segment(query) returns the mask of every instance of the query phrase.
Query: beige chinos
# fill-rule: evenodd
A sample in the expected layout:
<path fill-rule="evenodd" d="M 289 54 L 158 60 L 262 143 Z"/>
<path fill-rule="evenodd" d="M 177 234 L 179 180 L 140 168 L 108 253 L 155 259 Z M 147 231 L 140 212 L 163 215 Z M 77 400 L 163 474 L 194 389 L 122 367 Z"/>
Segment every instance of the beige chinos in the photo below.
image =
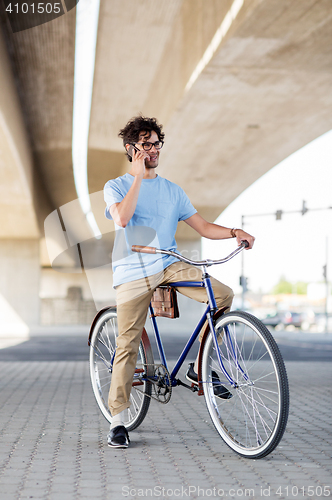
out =
<path fill-rule="evenodd" d="M 130 406 L 129 398 L 132 387 L 132 383 L 136 365 L 138 350 L 142 332 L 146 319 L 149 305 L 153 292 L 157 286 L 177 281 L 202 281 L 202 271 L 198 268 L 182 262 L 177 262 L 172 264 L 160 273 L 120 285 L 116 287 L 118 324 L 119 334 L 117 341 L 116 353 L 113 365 L 113 372 L 108 402 L 111 413 L 114 416 Z M 223 307 L 230 308 L 233 297 L 233 292 L 230 288 L 211 277 L 211 282 L 218 308 Z M 190 288 L 182 287 L 177 290 L 184 295 L 202 303 L 207 302 L 207 296 L 205 288 Z"/>

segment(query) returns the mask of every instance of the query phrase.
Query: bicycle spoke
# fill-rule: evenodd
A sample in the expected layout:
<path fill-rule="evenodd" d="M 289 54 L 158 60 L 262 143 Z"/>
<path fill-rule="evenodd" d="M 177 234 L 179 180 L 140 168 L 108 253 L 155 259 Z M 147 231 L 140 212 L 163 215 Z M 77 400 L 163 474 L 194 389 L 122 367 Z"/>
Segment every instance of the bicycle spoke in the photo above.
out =
<path fill-rule="evenodd" d="M 256 388 L 251 389 L 256 392 L 254 393 L 257 393 L 257 397 L 259 400 L 261 402 L 258 402 L 258 400 L 256 400 L 258 405 L 259 403 L 274 420 L 277 415 L 277 412 L 270 407 L 268 407 L 266 403 L 265 404 Z M 278 403 L 271 398 L 265 395 L 265 399 L 271 403 L 273 403 L 277 408 L 278 404 Z M 273 416 L 273 418 L 271 414 L 275 415 Z"/>
<path fill-rule="evenodd" d="M 273 421 L 275 420 L 275 416 L 278 414 L 276 412 L 273 412 L 269 409 L 262 403 L 258 403 L 257 401 L 258 400 L 254 399 L 253 394 L 251 397 L 246 394 L 242 391 L 242 394 L 247 398 L 250 405 L 255 412 L 257 412 L 258 415 L 261 415 L 260 411 L 258 410 L 257 405 L 258 404 L 264 409 L 265 409 Z M 274 413 L 274 414 L 273 418 L 270 414 L 270 413 Z"/>
<path fill-rule="evenodd" d="M 256 385 L 255 389 L 256 391 L 260 391 L 265 393 L 269 393 L 273 394 L 277 396 L 278 394 L 278 392 L 276 391 L 274 391 L 260 387 L 257 387 Z M 277 404 L 277 402 L 273 400 L 270 400 L 276 403 L 274 404 Z M 265 397 L 268 397 L 266 394 Z"/>
<path fill-rule="evenodd" d="M 256 423 L 251 416 L 248 407 L 243 403 L 242 399 L 241 401 L 242 401 L 243 408 L 245 409 L 247 416 L 248 416 L 251 423 L 255 432 L 256 437 L 259 436 L 260 436 Z M 247 432 L 249 431 L 249 427 L 247 424 L 246 428 Z M 248 403 L 250 402 L 249 398 L 247 398 Z M 261 443 L 263 440 L 261 437 L 260 439 Z M 254 417 L 256 414 L 257 413 L 254 413 Z M 242 395 L 246 396 L 245 394 Z M 240 400 L 241 398 L 241 396 L 240 395 Z"/>

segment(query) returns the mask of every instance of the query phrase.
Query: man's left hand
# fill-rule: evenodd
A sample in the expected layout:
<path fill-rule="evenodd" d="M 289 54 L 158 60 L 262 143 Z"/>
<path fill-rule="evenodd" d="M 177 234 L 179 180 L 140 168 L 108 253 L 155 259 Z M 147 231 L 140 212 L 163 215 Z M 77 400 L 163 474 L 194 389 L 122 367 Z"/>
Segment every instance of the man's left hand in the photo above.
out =
<path fill-rule="evenodd" d="M 236 237 L 238 245 L 240 246 L 242 241 L 246 240 L 249 244 L 249 246 L 245 249 L 247 250 L 251 249 L 253 246 L 255 239 L 255 238 L 241 229 L 236 229 L 235 232 Z"/>

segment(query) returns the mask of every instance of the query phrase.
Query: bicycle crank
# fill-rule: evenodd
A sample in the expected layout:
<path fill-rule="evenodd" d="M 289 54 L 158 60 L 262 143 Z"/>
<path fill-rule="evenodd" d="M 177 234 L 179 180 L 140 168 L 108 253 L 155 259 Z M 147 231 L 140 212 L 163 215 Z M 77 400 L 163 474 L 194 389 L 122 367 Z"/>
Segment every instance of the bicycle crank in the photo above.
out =
<path fill-rule="evenodd" d="M 136 390 L 149 397 L 163 404 L 169 403 L 171 397 L 172 391 L 171 379 L 170 374 L 164 365 L 160 364 L 161 365 L 154 365 L 154 371 L 153 375 L 145 376 L 141 377 L 140 374 L 145 370 L 136 369 L 135 374 L 137 378 L 135 378 L 132 385 L 134 386 Z M 138 388 L 139 385 L 143 385 L 143 380 L 147 380 L 148 382 L 152 384 L 153 390 L 154 395 L 150 395 Z M 148 364 L 143 366 L 149 366 Z"/>

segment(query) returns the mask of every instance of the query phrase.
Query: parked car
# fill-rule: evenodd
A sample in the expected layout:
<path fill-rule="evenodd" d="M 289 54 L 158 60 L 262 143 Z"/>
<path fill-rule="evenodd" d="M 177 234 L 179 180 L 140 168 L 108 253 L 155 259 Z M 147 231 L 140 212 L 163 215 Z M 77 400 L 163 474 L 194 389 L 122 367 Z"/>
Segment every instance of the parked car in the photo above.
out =
<path fill-rule="evenodd" d="M 300 313 L 287 311 L 289 312 L 284 312 L 282 316 L 282 325 L 287 326 L 291 325 L 297 328 L 300 328 L 302 323 L 302 316 Z"/>
<path fill-rule="evenodd" d="M 273 315 L 268 315 L 264 318 L 261 321 L 267 326 L 273 327 L 274 328 L 281 323 L 281 318 L 279 313 L 277 313 Z"/>
<path fill-rule="evenodd" d="M 273 315 L 269 315 L 261 321 L 267 326 L 279 329 L 285 328 L 288 326 L 292 326 L 296 328 L 300 328 L 302 323 L 302 316 L 300 313 L 288 311 L 280 311 Z"/>

